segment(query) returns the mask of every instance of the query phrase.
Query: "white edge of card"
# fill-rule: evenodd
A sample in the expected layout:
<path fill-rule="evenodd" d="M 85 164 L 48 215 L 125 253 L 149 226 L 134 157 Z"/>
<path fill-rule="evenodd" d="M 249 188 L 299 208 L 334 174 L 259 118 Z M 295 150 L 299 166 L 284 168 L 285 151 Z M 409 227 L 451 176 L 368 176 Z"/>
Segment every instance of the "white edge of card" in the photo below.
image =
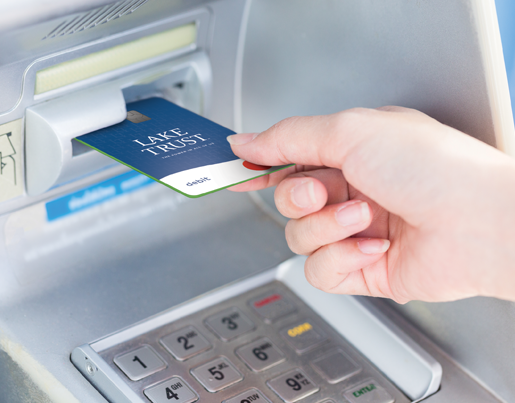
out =
<path fill-rule="evenodd" d="M 272 173 L 285 167 L 286 166 L 277 166 L 261 171 L 244 168 L 244 159 L 237 159 L 219 163 L 201 166 L 177 172 L 159 179 L 159 181 L 174 188 L 185 194 L 192 196 L 197 196 L 212 192 L 265 175 Z M 189 189 L 187 184 L 194 182 Z"/>
<path fill-rule="evenodd" d="M 515 156 L 515 130 L 507 74 L 504 59 L 500 32 L 498 22 L 496 8 L 494 0 L 471 0 L 471 8 L 477 31 L 478 39 L 483 61 L 483 65 L 495 134 L 497 144 L 497 148 L 509 155 Z"/>
<path fill-rule="evenodd" d="M 305 257 L 295 257 L 278 267 L 277 279 L 287 285 L 300 298 L 351 343 L 413 401 L 418 401 L 436 392 L 440 385 L 442 374 L 442 367 L 433 357 L 419 346 L 401 330 L 379 312 L 373 314 L 369 307 L 365 307 L 356 297 L 326 293 L 315 288 L 308 283 L 304 275 L 304 267 Z"/>

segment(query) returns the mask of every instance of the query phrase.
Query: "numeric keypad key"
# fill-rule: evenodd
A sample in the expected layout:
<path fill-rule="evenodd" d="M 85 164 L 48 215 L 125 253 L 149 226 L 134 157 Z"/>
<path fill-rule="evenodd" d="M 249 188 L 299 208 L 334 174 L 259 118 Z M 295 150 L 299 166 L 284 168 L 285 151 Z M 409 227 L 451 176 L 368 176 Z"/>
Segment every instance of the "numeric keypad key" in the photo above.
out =
<path fill-rule="evenodd" d="M 190 403 L 198 400 L 198 397 L 194 391 L 181 379 L 177 377 L 174 377 L 144 390 L 144 394 L 148 397 L 151 402 L 156 403 L 167 403 L 171 402 L 176 403 Z"/>
<path fill-rule="evenodd" d="M 243 376 L 227 358 L 223 357 L 218 358 L 191 370 L 191 374 L 210 392 L 216 392 L 244 379 Z"/>
<path fill-rule="evenodd" d="M 281 351 L 267 338 L 263 337 L 251 343 L 241 347 L 236 350 L 236 354 L 246 363 L 249 368 L 256 372 L 262 371 L 280 363 L 284 361 L 285 359 Z"/>
<path fill-rule="evenodd" d="M 259 390 L 255 389 L 251 389 L 229 399 L 224 401 L 223 403 L 271 403 Z"/>
<path fill-rule="evenodd" d="M 114 358 L 114 362 L 131 380 L 136 381 L 152 374 L 166 368 L 166 364 L 150 346 L 146 345 L 137 349 Z"/>
<path fill-rule="evenodd" d="M 287 403 L 292 403 L 318 392 L 319 387 L 312 382 L 301 369 L 297 368 L 267 382 L 267 385 L 283 400 Z"/>
<path fill-rule="evenodd" d="M 160 341 L 163 346 L 179 361 L 183 361 L 211 348 L 211 345 L 194 326 L 187 326 L 167 336 L 163 337 Z"/>
<path fill-rule="evenodd" d="M 241 310 L 235 307 L 230 308 L 225 310 L 207 318 L 205 322 L 208 327 L 218 336 L 224 341 L 228 341 L 236 337 L 253 330 L 255 326 L 251 320 L 241 312 Z"/>

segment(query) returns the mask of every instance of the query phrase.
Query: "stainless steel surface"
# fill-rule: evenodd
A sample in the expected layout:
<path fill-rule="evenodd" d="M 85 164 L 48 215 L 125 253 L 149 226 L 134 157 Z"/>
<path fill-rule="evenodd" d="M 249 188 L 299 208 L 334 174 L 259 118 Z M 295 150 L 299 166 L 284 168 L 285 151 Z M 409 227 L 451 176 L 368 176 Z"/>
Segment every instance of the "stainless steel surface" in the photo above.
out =
<path fill-rule="evenodd" d="M 160 342 L 178 361 L 183 361 L 212 347 L 199 330 L 192 326 L 188 326 L 183 329 L 181 329 L 169 335 L 162 338 Z"/>
<path fill-rule="evenodd" d="M 287 403 L 292 403 L 305 398 L 319 391 L 320 388 L 310 380 L 308 376 L 299 367 L 268 381 L 267 384 L 281 399 Z"/>
<path fill-rule="evenodd" d="M 265 370 L 284 361 L 285 358 L 281 351 L 267 338 L 260 338 L 252 342 L 239 348 L 235 352 L 238 357 L 253 371 L 258 372 Z"/>
<path fill-rule="evenodd" d="M 217 392 L 243 380 L 243 376 L 228 358 L 222 356 L 208 362 L 198 367 L 192 369 L 191 373 L 206 390 L 213 393 Z"/>
<path fill-rule="evenodd" d="M 142 346 L 142 347 L 114 358 L 113 361 L 131 380 L 136 381 L 148 376 L 165 368 L 166 368 L 166 364 L 150 346 Z M 88 372 L 91 374 L 93 370 L 88 368 Z"/>
<path fill-rule="evenodd" d="M 515 334 L 515 303 L 491 298 L 478 297 L 449 303 L 432 303 L 412 302 L 402 306 L 391 303 L 393 307 L 411 321 L 422 332 L 426 335 L 441 348 L 465 370 L 497 396 L 507 402 L 515 402 L 515 366 L 512 361 L 515 354 L 515 347 L 513 343 L 513 334 Z"/>
<path fill-rule="evenodd" d="M 191 403 L 199 399 L 194 391 L 180 378 L 174 377 L 152 387 L 145 389 L 144 393 L 152 403 L 167 403 L 171 400 L 176 403 Z"/>
<path fill-rule="evenodd" d="M 224 341 L 228 341 L 252 330 L 255 328 L 255 324 L 244 314 L 236 307 L 231 307 L 206 319 L 205 323 L 216 335 Z"/>
<path fill-rule="evenodd" d="M 450 355 L 421 332 L 411 323 L 397 311 L 391 307 L 387 301 L 378 299 L 368 299 L 368 306 L 375 307 L 377 311 L 386 317 L 393 323 L 402 328 L 404 332 L 423 348 L 430 352 L 433 357 L 442 365 L 443 373 L 441 385 L 437 393 L 424 400 L 424 402 L 431 403 L 491 403 L 510 402 L 510 400 L 504 400 L 497 396 L 476 379 L 470 376 L 470 372 L 454 360 Z M 475 349 L 473 351 L 477 354 L 479 350 Z"/>

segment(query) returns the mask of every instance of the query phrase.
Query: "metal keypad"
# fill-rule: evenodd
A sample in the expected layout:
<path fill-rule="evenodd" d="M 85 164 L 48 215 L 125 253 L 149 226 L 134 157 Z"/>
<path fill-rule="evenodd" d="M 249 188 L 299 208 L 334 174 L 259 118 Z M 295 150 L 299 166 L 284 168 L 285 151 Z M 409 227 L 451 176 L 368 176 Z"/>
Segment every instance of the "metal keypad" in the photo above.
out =
<path fill-rule="evenodd" d="M 253 330 L 255 326 L 254 323 L 237 308 L 233 307 L 225 310 L 206 319 L 206 325 L 213 330 L 213 332 L 219 336 L 223 341 L 227 341 Z"/>
<path fill-rule="evenodd" d="M 269 403 L 294 402 L 304 403 L 365 402 L 391 402 L 390 395 L 398 403 L 408 403 L 408 399 L 336 332 L 294 294 L 279 282 L 274 282 L 179 318 L 153 330 L 122 342 L 100 352 L 101 357 L 118 373 L 120 378 L 138 395 L 142 403 L 179 402 Z M 274 305 L 278 301 L 288 301 L 288 309 L 275 305 L 274 309 L 259 311 L 255 309 L 255 302 L 261 307 Z M 148 367 L 143 367 L 138 360 Z"/>
<path fill-rule="evenodd" d="M 144 378 L 167 367 L 164 362 L 154 351 L 150 346 L 144 346 L 125 354 L 115 357 L 113 361 L 131 380 L 136 381 Z"/>
<path fill-rule="evenodd" d="M 319 391 L 319 387 L 312 382 L 302 370 L 297 368 L 267 382 L 268 386 L 283 400 L 287 403 L 293 403 Z"/>
<path fill-rule="evenodd" d="M 227 358 L 223 357 L 218 358 L 192 370 L 191 373 L 209 392 L 216 392 L 242 380 L 243 376 Z"/>
<path fill-rule="evenodd" d="M 194 402 L 199 399 L 195 392 L 180 378 L 174 377 L 149 388 L 144 390 L 144 393 L 152 403 L 167 403 L 171 402 L 180 403 L 189 403 Z"/>
<path fill-rule="evenodd" d="M 267 338 L 261 338 L 236 350 L 236 354 L 245 362 L 250 369 L 257 372 L 265 370 L 286 360 L 280 350 Z"/>
<path fill-rule="evenodd" d="M 161 344 L 178 360 L 183 361 L 211 348 L 211 345 L 194 326 L 188 326 L 165 337 L 160 340 Z"/>

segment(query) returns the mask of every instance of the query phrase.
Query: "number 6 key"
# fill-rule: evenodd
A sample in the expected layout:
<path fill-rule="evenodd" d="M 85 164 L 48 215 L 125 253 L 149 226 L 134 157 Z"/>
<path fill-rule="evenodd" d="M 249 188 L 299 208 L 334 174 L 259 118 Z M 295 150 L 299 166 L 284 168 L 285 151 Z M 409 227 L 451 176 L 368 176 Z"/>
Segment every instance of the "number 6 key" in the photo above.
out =
<path fill-rule="evenodd" d="M 285 358 L 280 350 L 266 337 L 262 337 L 249 344 L 243 346 L 237 349 L 236 353 L 241 360 L 245 362 L 249 368 L 255 372 L 262 371 L 280 363 L 284 361 Z"/>

